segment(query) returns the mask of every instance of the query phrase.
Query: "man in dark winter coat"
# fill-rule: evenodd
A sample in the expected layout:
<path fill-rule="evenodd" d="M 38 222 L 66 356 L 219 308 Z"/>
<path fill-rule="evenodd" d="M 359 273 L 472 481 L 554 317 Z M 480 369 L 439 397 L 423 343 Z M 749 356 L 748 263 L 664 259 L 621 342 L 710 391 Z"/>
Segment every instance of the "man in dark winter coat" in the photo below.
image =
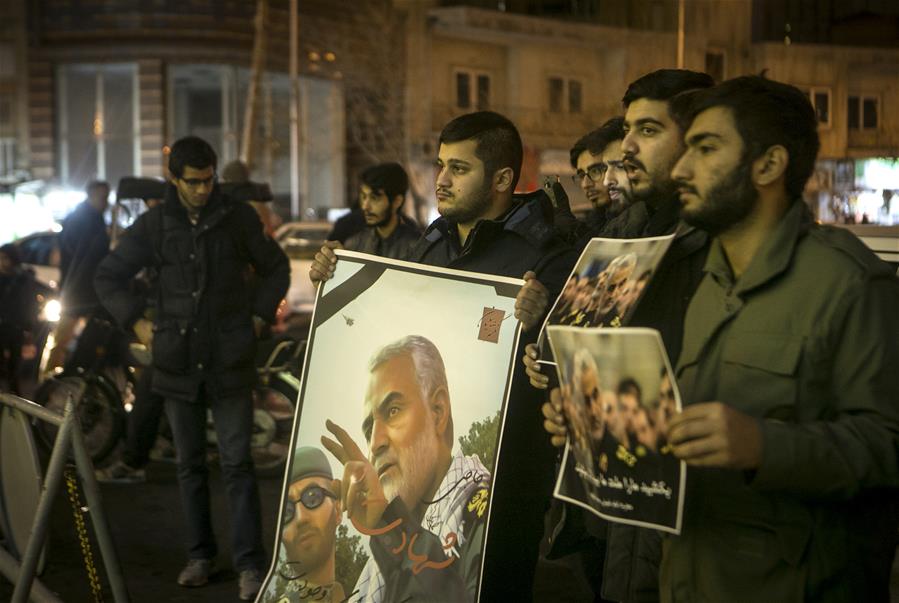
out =
<path fill-rule="evenodd" d="M 172 178 L 163 204 L 143 214 L 127 232 L 113 252 L 100 264 L 95 283 L 104 305 L 123 328 L 130 329 L 152 350 L 154 371 L 153 390 L 167 397 L 165 405 L 178 453 L 178 476 L 187 517 L 189 562 L 177 579 L 182 586 L 206 585 L 217 550 L 211 522 L 206 462 L 206 408 L 212 411 L 232 518 L 232 552 L 235 569 L 240 572 L 240 598 L 251 600 L 259 589 L 265 561 L 261 533 L 260 502 L 250 451 L 253 420 L 251 389 L 255 382 L 255 340 L 263 326 L 272 320 L 289 284 L 289 263 L 281 249 L 263 233 L 259 218 L 249 204 L 233 202 L 221 194 L 215 182 L 217 157 L 207 142 L 195 137 L 186 137 L 173 144 L 168 164 Z M 145 266 L 158 269 L 158 295 L 155 323 L 143 317 L 146 299 L 129 291 L 131 278 Z M 254 298 L 249 295 L 250 268 L 255 272 Z"/>
<path fill-rule="evenodd" d="M 108 252 L 110 243 L 104 216 L 108 205 L 109 185 L 103 181 L 91 181 L 86 188 L 87 197 L 63 222 L 59 237 L 60 259 L 60 283 L 62 314 L 54 335 L 55 344 L 48 361 L 48 368 L 63 366 L 66 359 L 66 348 L 73 337 L 78 318 L 94 315 L 101 305 L 93 286 L 93 281 L 97 267 Z"/>
<path fill-rule="evenodd" d="M 514 125 L 502 115 L 486 111 L 459 116 L 446 126 L 440 136 L 437 166 L 436 193 L 440 218 L 430 225 L 411 253 L 409 260 L 430 265 L 512 277 L 539 278 L 553 295 L 558 294 L 575 260 L 574 251 L 553 233 L 551 202 L 543 191 L 524 195 L 513 195 L 521 170 L 523 151 L 520 135 Z M 554 454 L 542 430 L 538 399 L 525 380 L 517 376 L 512 383 L 497 471 L 504 477 L 494 485 L 490 534 L 488 538 L 481 591 L 481 601 L 530 600 L 543 514 L 550 499 Z M 309 274 L 315 282 L 331 277 L 337 260 L 331 243 L 318 254 Z M 522 334 L 521 345 L 536 338 L 535 330 Z M 538 322 L 522 323 L 526 332 Z"/>
<path fill-rule="evenodd" d="M 25 340 L 25 332 L 32 329 L 37 318 L 38 309 L 37 296 L 39 288 L 30 270 L 23 269 L 18 250 L 13 244 L 7 244 L 0 247 L 0 375 L 5 375 L 9 392 L 19 395 L 18 373 L 22 347 Z"/>

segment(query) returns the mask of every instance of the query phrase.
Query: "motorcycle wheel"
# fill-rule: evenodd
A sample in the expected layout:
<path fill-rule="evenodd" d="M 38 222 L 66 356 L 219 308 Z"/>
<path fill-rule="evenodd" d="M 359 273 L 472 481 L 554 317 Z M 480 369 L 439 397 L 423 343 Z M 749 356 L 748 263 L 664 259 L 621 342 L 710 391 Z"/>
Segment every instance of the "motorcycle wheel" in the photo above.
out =
<path fill-rule="evenodd" d="M 258 385 L 253 391 L 254 415 L 253 435 L 251 442 L 251 453 L 257 473 L 266 476 L 276 476 L 283 473 L 290 451 L 290 442 L 299 388 L 299 383 L 292 375 L 280 373 L 272 376 L 267 386 Z"/>
<path fill-rule="evenodd" d="M 100 375 L 88 376 L 62 374 L 48 379 L 41 383 L 34 394 L 35 402 L 62 415 L 69 395 L 74 395 L 83 382 L 86 386 L 83 397 L 75 402 L 86 448 L 95 465 L 105 459 L 123 436 L 125 428 L 124 410 L 115 387 Z M 39 439 L 48 449 L 52 449 L 58 430 L 56 426 L 43 421 L 38 421 L 36 429 Z"/>

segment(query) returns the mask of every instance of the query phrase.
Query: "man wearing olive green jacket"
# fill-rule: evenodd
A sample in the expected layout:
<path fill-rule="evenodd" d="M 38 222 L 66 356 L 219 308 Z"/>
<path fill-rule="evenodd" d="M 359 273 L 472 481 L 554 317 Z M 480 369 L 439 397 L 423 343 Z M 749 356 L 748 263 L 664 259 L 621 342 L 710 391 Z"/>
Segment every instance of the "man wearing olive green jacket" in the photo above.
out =
<path fill-rule="evenodd" d="M 728 81 L 701 95 L 693 108 L 694 119 L 685 136 L 687 149 L 671 174 L 679 185 L 683 219 L 715 236 L 704 270 L 706 274 L 689 306 L 677 375 L 685 407 L 671 422 L 667 434 L 676 454 L 690 465 L 682 535 L 665 539 L 661 575 L 662 601 L 888 601 L 890 569 L 896 545 L 895 489 L 899 481 L 899 282 L 889 269 L 848 232 L 814 224 L 800 198 L 819 147 L 816 116 L 806 96 L 793 87 L 752 76 Z"/>

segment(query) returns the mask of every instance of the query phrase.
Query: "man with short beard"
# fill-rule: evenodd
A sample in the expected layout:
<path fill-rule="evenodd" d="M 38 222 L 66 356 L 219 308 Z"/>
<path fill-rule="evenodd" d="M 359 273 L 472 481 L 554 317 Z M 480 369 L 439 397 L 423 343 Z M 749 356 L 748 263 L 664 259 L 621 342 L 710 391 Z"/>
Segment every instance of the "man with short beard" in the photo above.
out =
<path fill-rule="evenodd" d="M 540 315 L 524 315 L 517 305 L 515 315 L 523 324 L 520 348 L 536 338 L 536 328 L 549 306 L 548 298 L 558 296 L 577 258 L 572 248 L 557 236 L 545 216 L 552 204 L 542 189 L 528 194 L 513 194 L 521 172 L 524 146 L 513 122 L 495 112 L 483 111 L 459 116 L 446 125 L 440 136 L 437 162 L 436 195 L 441 216 L 430 225 L 407 259 L 425 264 L 517 278 L 545 283 L 533 296 L 543 301 Z M 493 515 L 480 597 L 485 600 L 529 600 L 532 595 L 533 576 L 543 524 L 542 515 L 551 498 L 555 453 L 543 435 L 538 395 L 518 373 L 512 380 L 499 457 L 500 469 L 505 478 L 491 491 Z M 332 277 L 337 259 L 333 251 L 340 245 L 329 241 L 316 256 L 309 275 L 315 283 Z"/>
<path fill-rule="evenodd" d="M 369 450 L 367 457 L 341 427 L 328 421 L 327 427 L 337 440 L 323 437 L 322 442 L 344 466 L 342 501 L 352 519 L 371 532 L 401 522 L 395 527 L 370 537 L 371 555 L 353 591 L 360 601 L 371 603 L 433 600 L 474 601 L 477 595 L 491 474 L 476 455 L 453 454 L 453 422 L 449 388 L 444 364 L 436 345 L 422 336 L 409 336 L 377 350 L 369 364 L 370 378 L 366 394 L 363 427 Z M 428 560 L 424 567 L 406 560 L 415 561 L 403 545 L 414 542 L 415 557 Z"/>
<path fill-rule="evenodd" d="M 367 228 L 348 238 L 345 243 L 345 249 L 396 259 L 405 259 L 411 248 L 419 238 L 421 233 L 402 213 L 402 208 L 408 188 L 408 177 L 404 169 L 398 163 L 386 163 L 369 167 L 361 175 L 360 195 L 359 200 Z"/>
<path fill-rule="evenodd" d="M 578 140 L 570 150 L 570 159 L 572 167 L 576 170 L 575 183 L 581 188 L 593 208 L 576 234 L 583 243 L 602 230 L 609 221 L 621 213 L 631 202 L 631 188 L 624 168 L 621 141 L 624 136 L 622 117 L 614 117 Z"/>
<path fill-rule="evenodd" d="M 681 535 L 664 541 L 661 580 L 662 601 L 889 601 L 892 563 L 897 543 L 895 511 L 899 472 L 899 282 L 892 270 L 848 231 L 816 224 L 800 195 L 813 171 L 819 144 L 816 114 L 806 94 L 786 84 L 751 76 L 733 79 L 700 96 L 693 109 L 695 116 L 686 134 L 687 151 L 671 172 L 679 187 L 684 219 L 715 234 L 702 282 L 688 308 L 677 378 L 685 408 L 671 419 L 667 435 L 675 455 L 690 465 Z"/>

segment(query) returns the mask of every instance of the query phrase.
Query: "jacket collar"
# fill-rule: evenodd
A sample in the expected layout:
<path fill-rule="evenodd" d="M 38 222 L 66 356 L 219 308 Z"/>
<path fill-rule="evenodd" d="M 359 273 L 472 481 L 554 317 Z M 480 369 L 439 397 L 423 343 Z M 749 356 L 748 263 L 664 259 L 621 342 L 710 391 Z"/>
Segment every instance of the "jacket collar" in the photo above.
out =
<path fill-rule="evenodd" d="M 759 248 L 746 270 L 737 281 L 734 281 L 733 274 L 719 238 L 714 238 L 703 270 L 708 273 L 723 287 L 734 286 L 734 294 L 741 295 L 766 284 L 786 271 L 791 264 L 798 241 L 807 233 L 812 222 L 811 215 L 804 202 L 796 200 L 783 216 L 778 224 Z"/>
<path fill-rule="evenodd" d="M 463 249 L 460 243 L 456 224 L 442 217 L 438 218 L 427 228 L 423 237 L 430 245 L 435 243 L 444 238 L 460 253 L 465 253 L 484 239 L 489 240 L 504 231 L 513 232 L 526 238 L 540 242 L 552 235 L 552 229 L 545 219 L 547 212 L 551 215 L 552 207 L 550 199 L 542 189 L 533 192 L 513 195 L 513 204 L 506 213 L 493 220 L 480 220 L 472 230 Z"/>
<path fill-rule="evenodd" d="M 230 212 L 232 203 L 222 194 L 218 185 L 216 183 L 206 205 L 201 210 L 197 224 L 201 224 L 211 226 L 216 223 L 225 215 Z M 190 224 L 187 211 L 179 199 L 177 189 L 171 182 L 166 185 L 166 192 L 163 207 L 164 213 Z"/>

